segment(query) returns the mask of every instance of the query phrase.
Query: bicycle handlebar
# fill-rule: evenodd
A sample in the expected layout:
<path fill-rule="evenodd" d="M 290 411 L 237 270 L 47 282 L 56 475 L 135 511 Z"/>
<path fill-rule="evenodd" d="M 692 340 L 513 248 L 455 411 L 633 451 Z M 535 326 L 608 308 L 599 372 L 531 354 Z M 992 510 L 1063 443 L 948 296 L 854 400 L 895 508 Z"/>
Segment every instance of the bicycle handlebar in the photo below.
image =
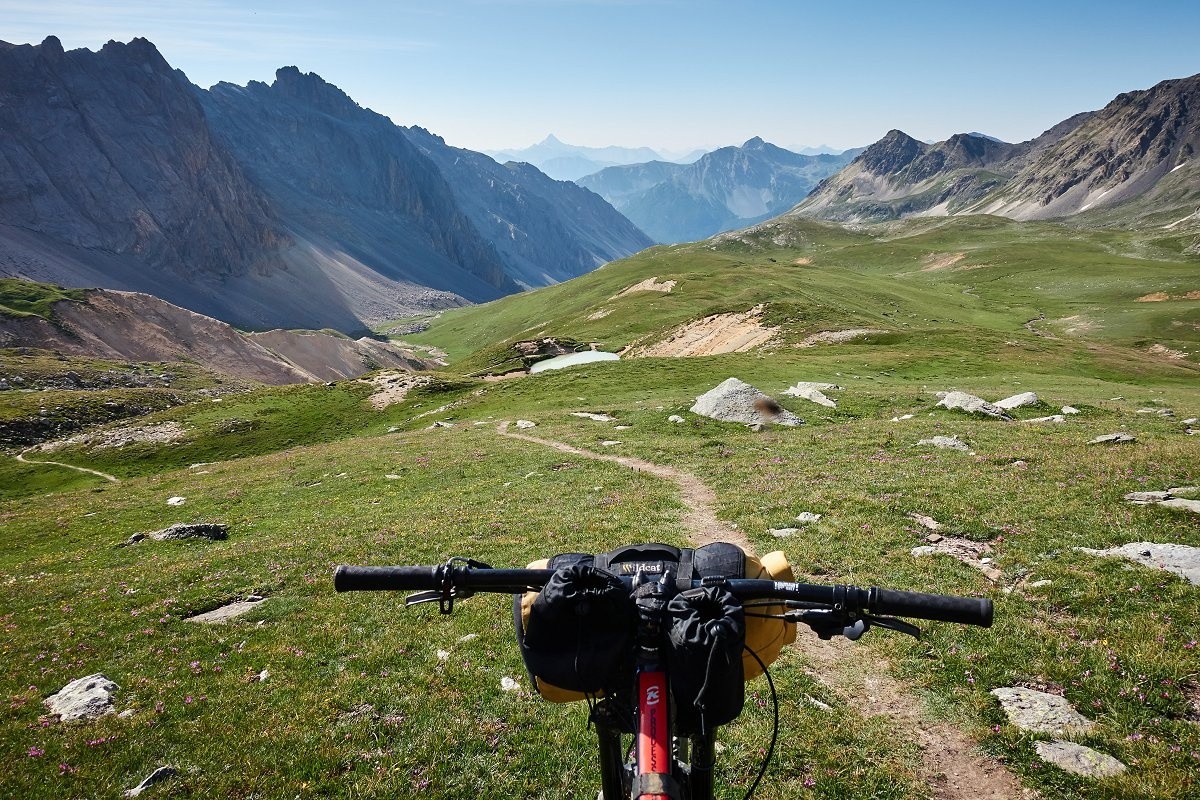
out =
<path fill-rule="evenodd" d="M 893 615 L 930 620 L 990 627 L 993 620 L 993 602 L 989 599 L 919 593 L 874 587 L 866 589 L 845 585 L 821 585 L 754 579 L 728 579 L 723 583 L 740 600 L 771 599 L 798 601 L 871 614 Z M 540 589 L 555 572 L 550 569 L 500 569 L 439 566 L 383 566 L 379 567 L 339 565 L 334 572 L 334 586 L 337 591 L 439 590 L 457 589 L 466 592 L 482 591 L 511 594 Z"/>

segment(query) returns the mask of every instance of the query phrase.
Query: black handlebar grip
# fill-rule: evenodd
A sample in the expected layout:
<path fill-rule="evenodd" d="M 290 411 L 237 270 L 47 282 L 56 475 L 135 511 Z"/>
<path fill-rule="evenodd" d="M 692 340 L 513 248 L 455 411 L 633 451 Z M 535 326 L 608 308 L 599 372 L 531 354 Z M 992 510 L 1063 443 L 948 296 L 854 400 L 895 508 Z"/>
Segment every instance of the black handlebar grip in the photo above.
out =
<path fill-rule="evenodd" d="M 437 574 L 439 567 L 429 566 L 358 566 L 338 565 L 334 573 L 334 587 L 337 592 L 383 590 L 427 590 L 441 588 Z"/>
<path fill-rule="evenodd" d="M 989 627 L 993 620 L 993 601 L 988 598 L 972 598 L 930 594 L 884 589 L 873 589 L 871 611 L 875 613 Z"/>

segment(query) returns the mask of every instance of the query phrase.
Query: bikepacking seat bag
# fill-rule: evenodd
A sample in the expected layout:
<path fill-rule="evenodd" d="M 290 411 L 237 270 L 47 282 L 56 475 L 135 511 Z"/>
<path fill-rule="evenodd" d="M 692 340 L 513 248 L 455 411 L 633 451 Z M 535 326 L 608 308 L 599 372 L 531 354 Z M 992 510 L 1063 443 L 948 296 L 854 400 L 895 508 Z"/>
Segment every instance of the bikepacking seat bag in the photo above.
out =
<path fill-rule="evenodd" d="M 710 576 L 794 581 L 791 568 L 784 553 L 776 550 L 760 558 L 748 555 L 735 545 L 720 542 L 693 549 L 681 549 L 657 543 L 628 546 L 604 554 L 566 553 L 528 564 L 531 569 L 561 569 L 577 566 L 600 568 L 615 575 L 632 575 L 640 568 L 652 573 L 664 572 L 682 581 Z M 556 615 L 532 614 L 533 607 L 544 591 L 514 595 L 514 623 L 519 644 L 534 687 L 543 698 L 553 702 L 573 702 L 601 692 L 575 688 L 576 667 L 549 666 L 545 663 L 556 656 L 540 652 L 563 634 L 553 631 Z M 742 649 L 742 673 L 746 681 L 763 674 L 757 659 L 768 665 L 777 658 L 783 647 L 795 640 L 795 623 L 753 616 L 745 618 L 745 646 L 759 658 Z M 622 616 L 628 637 L 619 643 L 619 658 L 632 659 L 634 621 Z M 755 614 L 779 614 L 784 610 L 780 604 L 754 607 Z M 622 680 L 628 682 L 631 661 L 625 661 L 627 666 L 620 670 Z M 534 644 L 538 652 L 531 653 L 527 640 L 534 627 Z M 546 670 L 573 685 L 558 684 Z M 610 635 L 605 627 L 601 626 L 601 637 Z M 552 603 L 555 597 L 547 597 L 542 603 Z M 606 688 L 628 688 L 622 684 Z M 557 657 L 565 658 L 561 650 Z"/>
<path fill-rule="evenodd" d="M 671 690 L 675 702 L 676 726 L 683 735 L 702 734 L 733 720 L 740 714 L 744 703 L 744 683 L 743 656 L 746 620 L 741 602 L 725 588 L 714 586 L 691 589 L 680 593 L 670 600 L 667 607 L 669 622 L 667 661 Z"/>

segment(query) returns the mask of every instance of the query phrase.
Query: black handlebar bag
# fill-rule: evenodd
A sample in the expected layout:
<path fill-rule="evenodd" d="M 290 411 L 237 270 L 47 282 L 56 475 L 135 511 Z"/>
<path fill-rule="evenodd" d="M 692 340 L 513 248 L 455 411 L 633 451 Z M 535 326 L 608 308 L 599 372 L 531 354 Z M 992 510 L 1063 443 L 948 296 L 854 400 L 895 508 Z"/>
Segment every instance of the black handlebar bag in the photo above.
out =
<path fill-rule="evenodd" d="M 742 653 L 745 643 L 745 618 L 742 603 L 733 595 L 721 587 L 704 587 L 681 592 L 669 601 L 667 608 L 669 620 L 667 659 L 671 690 L 675 703 L 677 729 L 684 735 L 704 734 L 737 718 L 744 705 L 744 674 Z"/>
<path fill-rule="evenodd" d="M 557 570 L 532 602 L 520 641 L 521 652 L 528 670 L 537 680 L 565 690 L 593 695 L 617 688 L 628 682 L 632 664 L 636 609 L 627 589 L 615 575 L 586 564 L 576 563 Z"/>

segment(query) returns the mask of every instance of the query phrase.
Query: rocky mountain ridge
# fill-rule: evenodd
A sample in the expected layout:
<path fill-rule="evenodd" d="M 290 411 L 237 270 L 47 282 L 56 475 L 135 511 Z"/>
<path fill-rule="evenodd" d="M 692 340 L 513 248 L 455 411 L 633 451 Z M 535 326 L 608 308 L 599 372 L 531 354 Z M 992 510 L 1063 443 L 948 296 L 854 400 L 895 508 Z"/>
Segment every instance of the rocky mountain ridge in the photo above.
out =
<path fill-rule="evenodd" d="M 489 215 L 487 195 L 498 177 L 481 170 L 448 172 L 387 118 L 362 108 L 335 86 L 293 67 L 279 70 L 273 83 L 219 84 L 208 91 L 193 86 L 145 39 L 68 52 L 52 36 L 39 46 L 0 44 L 0 211 L 0 276 L 146 292 L 246 328 L 301 327 L 361 331 L 373 322 L 495 297 L 568 278 L 649 245 L 649 240 L 598 198 L 528 171 L 508 170 L 504 191 L 530 202 L 511 203 L 505 214 Z"/>
<path fill-rule="evenodd" d="M 788 151 L 755 137 L 737 147 L 724 147 L 706 154 L 693 164 L 679 165 L 660 161 L 608 168 L 576 181 L 599 194 L 653 238 L 662 244 L 698 240 L 723 231 L 746 227 L 784 212 L 802 200 L 819 180 L 840 170 L 860 151 L 851 150 L 841 154 L 802 155 Z"/>
<path fill-rule="evenodd" d="M 986 213 L 1022 220 L 1054 219 L 1084 214 L 1097 221 L 1135 223 L 1194 213 L 1200 202 L 1200 164 L 1195 157 L 1200 145 L 1200 75 L 1162 82 L 1151 89 L 1120 94 L 1102 110 L 1074 115 L 1029 141 L 1011 145 L 979 134 L 959 134 L 929 146 L 893 129 L 840 172 L 824 180 L 793 213 L 841 222 L 869 222 L 907 217 Z"/>
<path fill-rule="evenodd" d="M 367 338 L 354 339 L 325 333 L 276 330 L 255 334 L 243 334 L 227 324 L 142 293 L 97 289 L 87 291 L 83 301 L 64 300 L 54 303 L 52 321 L 39 316 L 0 316 L 0 349 L 27 347 L 55 350 L 66 355 L 129 361 L 190 361 L 212 371 L 262 383 L 278 385 L 343 379 L 386 367 L 408 370 L 432 369 L 434 363 L 394 345 Z"/>

